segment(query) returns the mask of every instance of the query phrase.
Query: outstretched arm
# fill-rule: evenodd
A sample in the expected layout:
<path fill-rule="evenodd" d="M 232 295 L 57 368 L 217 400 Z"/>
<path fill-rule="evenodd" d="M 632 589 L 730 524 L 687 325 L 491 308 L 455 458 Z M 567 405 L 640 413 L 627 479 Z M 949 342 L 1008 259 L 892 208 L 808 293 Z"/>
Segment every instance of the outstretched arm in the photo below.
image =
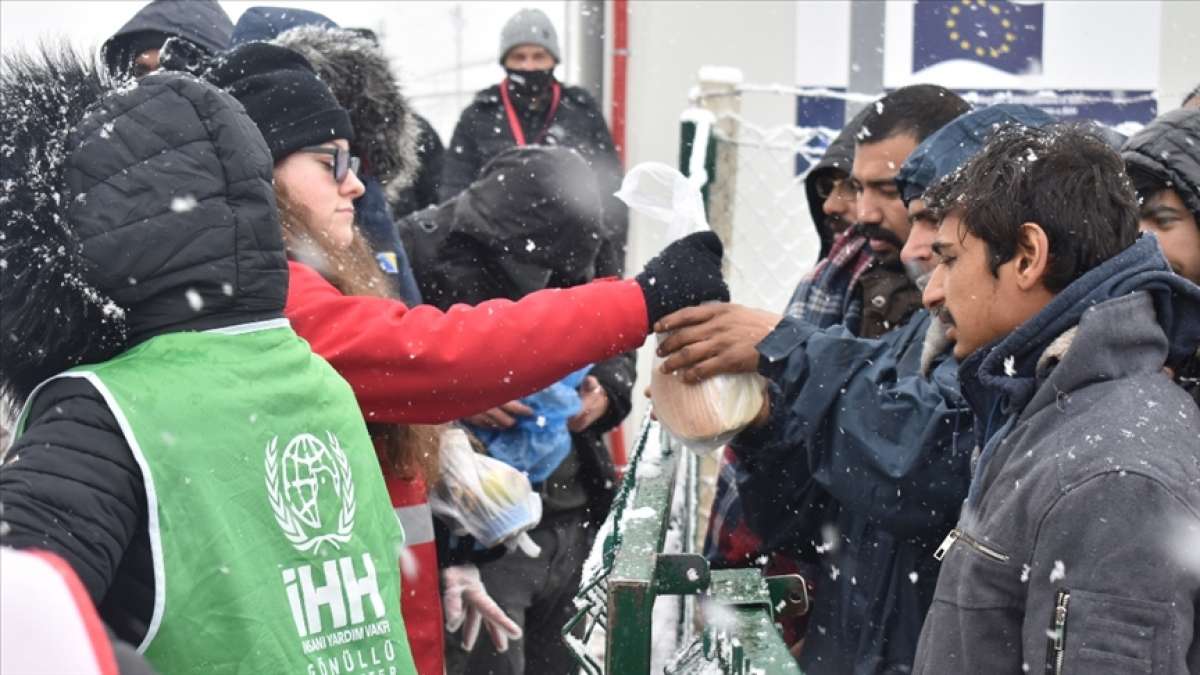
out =
<path fill-rule="evenodd" d="M 445 313 L 429 305 L 410 308 L 395 300 L 344 295 L 308 267 L 293 262 L 286 313 L 296 331 L 351 384 L 368 421 L 399 423 L 440 423 L 470 415 L 544 388 L 573 370 L 635 348 L 643 342 L 648 327 L 643 294 L 635 281 L 603 281 L 568 289 L 536 292 L 516 302 L 495 299 L 473 307 L 455 306 Z"/>

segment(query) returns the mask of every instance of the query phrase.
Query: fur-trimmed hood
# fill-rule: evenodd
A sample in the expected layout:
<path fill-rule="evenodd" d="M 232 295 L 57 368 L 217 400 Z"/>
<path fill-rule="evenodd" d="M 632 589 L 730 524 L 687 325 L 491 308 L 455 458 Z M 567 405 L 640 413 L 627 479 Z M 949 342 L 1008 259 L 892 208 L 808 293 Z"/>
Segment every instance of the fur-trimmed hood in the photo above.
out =
<path fill-rule="evenodd" d="M 417 151 L 419 126 L 412 108 L 404 96 L 381 47 L 368 36 L 354 30 L 318 25 L 302 25 L 282 32 L 273 42 L 294 50 L 306 57 L 342 106 L 349 111 L 356 136 L 351 150 L 363 159 L 366 173 L 379 179 L 391 196 L 411 184 L 419 166 Z"/>
<path fill-rule="evenodd" d="M 0 76 L 0 212 L 4 227 L 0 243 L 0 314 L 3 334 L 0 338 L 0 391 L 18 407 L 42 378 L 86 360 L 112 353 L 126 340 L 125 313 L 109 296 L 86 281 L 80 241 L 68 217 L 66 170 L 69 136 L 88 110 L 115 86 L 99 63 L 84 58 L 65 45 L 44 47 L 40 54 L 11 53 L 4 55 Z"/>
<path fill-rule="evenodd" d="M 0 203 L 4 225 L 0 246 L 0 315 L 3 319 L 0 359 L 0 389 L 18 406 L 41 380 L 77 364 L 103 361 L 154 335 L 183 330 L 201 330 L 283 316 L 287 268 L 271 183 L 272 161 L 260 133 L 234 98 L 188 75 L 166 72 L 114 85 L 96 62 L 86 60 L 64 46 L 35 55 L 7 54 L 0 72 Z"/>

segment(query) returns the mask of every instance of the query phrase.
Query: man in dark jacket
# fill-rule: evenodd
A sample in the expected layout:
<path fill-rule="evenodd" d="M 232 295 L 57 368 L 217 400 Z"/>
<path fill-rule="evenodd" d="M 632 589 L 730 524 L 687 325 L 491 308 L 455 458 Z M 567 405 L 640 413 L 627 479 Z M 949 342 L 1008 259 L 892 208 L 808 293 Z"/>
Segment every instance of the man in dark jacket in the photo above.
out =
<path fill-rule="evenodd" d="M 1139 226 L 1142 231 L 1155 233 L 1173 270 L 1200 285 L 1200 110 L 1183 108 L 1163 115 L 1128 140 L 1122 150 L 1122 156 L 1139 198 Z M 1176 370 L 1176 379 L 1200 404 L 1200 349 L 1192 358 Z"/>
<path fill-rule="evenodd" d="M 510 18 L 501 32 L 499 59 L 507 74 L 503 81 L 477 93 L 475 99 L 462 113 L 447 148 L 440 190 L 441 200 L 448 199 L 462 191 L 476 179 L 488 161 L 505 149 L 529 144 L 560 145 L 577 150 L 593 170 L 597 188 L 603 199 L 606 239 L 614 249 L 613 256 L 623 271 L 627 230 L 627 208 L 613 195 L 620 187 L 623 171 L 610 134 L 598 105 L 585 89 L 560 84 L 554 77 L 554 69 L 560 61 L 560 51 L 556 32 L 548 17 L 539 9 L 523 9 Z"/>
<path fill-rule="evenodd" d="M 961 388 L 974 413 L 978 453 L 963 514 L 934 555 L 942 562 L 934 599 L 921 633 L 914 673 L 1047 673 L 1198 672 L 1200 647 L 1195 629 L 1200 598 L 1200 578 L 1195 569 L 1195 534 L 1200 531 L 1200 467 L 1197 463 L 1200 409 L 1163 371 L 1194 354 L 1200 339 L 1200 288 L 1171 271 L 1154 237 L 1137 237 L 1137 202 L 1120 157 L 1095 136 L 1075 127 L 1005 129 L 954 178 L 925 193 L 941 222 L 934 246 L 939 262 L 923 296 L 927 307 L 949 323 Z"/>
<path fill-rule="evenodd" d="M 232 22 L 216 0 L 154 0 L 145 6 L 128 22 L 103 44 L 101 54 L 113 77 L 142 76 L 159 69 L 159 53 L 168 37 L 186 41 L 193 51 L 209 55 L 219 53 L 229 47 Z"/>
<path fill-rule="evenodd" d="M 762 357 L 756 367 L 770 382 L 769 414 L 758 428 L 744 432 L 731 443 L 744 465 L 739 486 L 752 524 L 766 535 L 768 545 L 820 559 L 826 575 L 818 580 L 810 631 L 800 658 L 807 673 L 901 673 L 911 668 L 919 625 L 931 601 L 937 569 L 930 554 L 957 515 L 969 479 L 970 415 L 957 387 L 955 363 L 948 357 L 940 323 L 923 311 L 877 340 L 855 337 L 840 327 L 826 329 L 797 317 L 787 317 L 756 347 Z M 963 115 L 930 136 L 913 151 L 900 170 L 896 188 L 920 211 L 919 197 L 926 186 L 953 172 L 978 150 L 997 128 L 1015 124 L 1046 124 L 1053 118 L 1030 107 L 1003 105 Z M 927 256 L 904 260 L 924 280 L 933 263 Z M 669 351 L 692 339 L 682 331 L 662 345 Z M 667 359 L 666 368 L 688 367 L 688 359 Z M 832 503 L 825 509 L 813 508 L 823 497 Z M 909 238 L 921 236 L 915 224 Z"/>

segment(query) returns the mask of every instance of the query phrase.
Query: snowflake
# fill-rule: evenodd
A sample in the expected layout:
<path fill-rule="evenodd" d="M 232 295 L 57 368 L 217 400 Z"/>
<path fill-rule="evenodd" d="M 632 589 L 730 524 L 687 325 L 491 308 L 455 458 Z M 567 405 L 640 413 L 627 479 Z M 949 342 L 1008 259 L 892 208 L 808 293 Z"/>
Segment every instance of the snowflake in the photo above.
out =
<path fill-rule="evenodd" d="M 1049 579 L 1051 583 L 1065 579 L 1065 566 L 1062 560 L 1055 560 L 1054 567 L 1050 574 Z"/>

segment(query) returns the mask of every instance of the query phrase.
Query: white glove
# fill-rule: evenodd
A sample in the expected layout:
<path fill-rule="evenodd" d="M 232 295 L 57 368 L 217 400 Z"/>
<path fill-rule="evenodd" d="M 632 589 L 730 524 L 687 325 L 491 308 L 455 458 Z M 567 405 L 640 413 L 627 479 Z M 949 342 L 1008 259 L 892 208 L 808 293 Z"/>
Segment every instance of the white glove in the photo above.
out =
<path fill-rule="evenodd" d="M 447 567 L 442 571 L 443 589 L 443 606 L 447 630 L 452 633 L 463 627 L 463 648 L 470 651 L 476 642 L 481 624 L 485 626 L 497 651 L 503 653 L 507 651 L 510 639 L 517 640 L 524 636 L 521 628 L 507 616 L 486 591 L 482 583 L 477 566 L 470 564 Z"/>

